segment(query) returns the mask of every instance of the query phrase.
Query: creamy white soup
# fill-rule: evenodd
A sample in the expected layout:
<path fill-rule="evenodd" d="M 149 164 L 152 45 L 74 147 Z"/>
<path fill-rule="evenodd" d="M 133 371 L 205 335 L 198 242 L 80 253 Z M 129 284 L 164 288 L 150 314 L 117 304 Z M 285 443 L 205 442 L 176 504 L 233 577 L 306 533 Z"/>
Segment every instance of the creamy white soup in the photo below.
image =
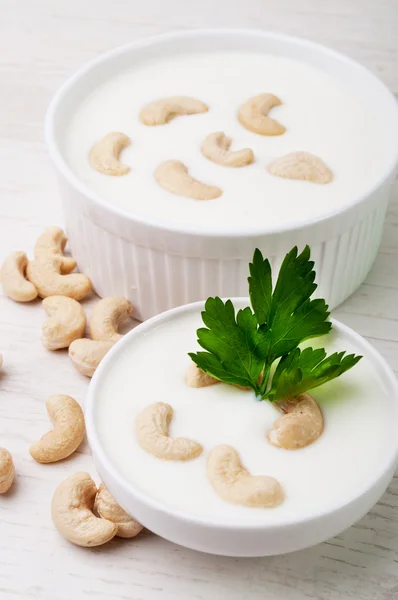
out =
<path fill-rule="evenodd" d="M 396 414 L 395 399 L 388 396 L 384 383 L 366 356 L 351 370 L 338 379 L 314 390 L 313 397 L 320 403 L 325 419 L 325 430 L 316 442 L 300 450 L 290 451 L 275 447 L 266 439 L 266 434 L 280 414 L 269 401 L 257 401 L 252 392 L 240 390 L 222 383 L 205 388 L 195 389 L 188 387 L 184 380 L 184 374 L 190 362 L 187 351 L 196 351 L 196 329 L 202 325 L 200 313 L 191 311 L 180 315 L 133 339 L 108 365 L 102 375 L 97 397 L 95 422 L 100 441 L 113 466 L 123 478 L 166 506 L 176 509 L 188 515 L 197 515 L 216 522 L 265 524 L 280 523 L 290 519 L 302 519 L 347 502 L 371 483 L 387 456 L 396 432 Z M 277 508 L 255 508 L 230 504 L 217 495 L 207 477 L 206 464 L 209 453 L 218 444 L 228 444 L 237 450 L 245 467 L 254 475 L 274 476 L 284 488 L 285 501 Z M 166 402 L 175 409 L 169 433 L 172 437 L 186 437 L 201 443 L 204 451 L 198 458 L 184 462 L 160 460 L 144 450 L 138 443 L 135 430 L 135 419 L 145 406 L 157 402 Z M 328 353 L 340 350 L 356 353 L 364 353 L 346 335 L 334 329 L 332 333 L 317 340 L 317 346 L 324 346 Z"/>
<path fill-rule="evenodd" d="M 171 227 L 197 231 L 249 231 L 263 226 L 265 230 L 295 227 L 310 220 L 317 220 L 339 211 L 375 185 L 391 152 L 385 123 L 364 98 L 357 97 L 346 85 L 318 69 L 296 60 L 265 54 L 228 52 L 208 53 L 204 52 L 145 61 L 109 79 L 86 97 L 66 127 L 63 142 L 65 156 L 71 168 L 82 182 L 113 205 L 141 219 L 153 221 Z M 220 188 L 223 195 L 213 200 L 201 201 L 176 195 L 162 188 L 153 177 L 159 163 L 172 159 L 182 160 L 194 178 Z M 295 151 L 308 151 L 321 158 L 333 173 L 333 181 L 325 185 L 276 177 L 267 172 L 267 165 L 279 157 Z M 262 93 L 272 93 L 283 102 L 268 113 L 286 128 L 284 135 L 262 136 L 245 129 L 237 120 L 239 106 L 251 97 Z M 140 122 L 139 113 L 145 105 L 164 96 L 191 96 L 206 102 L 209 112 L 175 118 L 165 125 L 150 127 Z M 94 144 L 109 132 L 123 132 L 131 138 L 131 145 L 122 152 L 121 160 L 131 168 L 128 174 L 117 177 L 102 174 L 93 169 L 87 158 Z M 201 154 L 200 147 L 206 135 L 223 130 L 233 141 L 232 150 L 248 147 L 254 151 L 255 163 L 241 168 L 228 168 L 210 161 Z"/>

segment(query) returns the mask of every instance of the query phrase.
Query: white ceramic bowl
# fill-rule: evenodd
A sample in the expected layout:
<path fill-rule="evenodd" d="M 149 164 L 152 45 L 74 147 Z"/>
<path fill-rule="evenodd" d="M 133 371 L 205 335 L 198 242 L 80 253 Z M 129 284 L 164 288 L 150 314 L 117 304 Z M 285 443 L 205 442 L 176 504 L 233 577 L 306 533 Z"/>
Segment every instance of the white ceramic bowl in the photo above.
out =
<path fill-rule="evenodd" d="M 285 254 L 295 245 L 302 247 L 308 243 L 318 267 L 319 296 L 328 298 L 332 308 L 339 304 L 361 284 L 373 263 L 380 241 L 391 184 L 394 178 L 398 160 L 398 109 L 394 98 L 382 83 L 366 69 L 335 51 L 310 42 L 274 33 L 240 30 L 206 30 L 174 33 L 140 40 L 103 55 L 84 66 L 63 85 L 51 103 L 46 117 L 46 139 L 50 154 L 57 170 L 70 245 L 80 269 L 90 277 L 99 296 L 124 295 L 136 305 L 136 318 L 143 320 L 170 308 L 216 295 L 229 297 L 246 294 L 246 268 L 255 247 L 259 247 L 277 269 Z M 111 76 L 146 58 L 203 50 L 207 51 L 244 50 L 268 53 L 299 59 L 317 67 L 349 85 L 356 93 L 372 102 L 383 119 L 390 124 L 391 146 L 394 150 L 376 185 L 361 197 L 354 197 L 345 209 L 321 220 L 308 222 L 298 228 L 268 229 L 265 223 L 249 233 L 243 229 L 231 234 L 221 231 L 204 235 L 191 230 L 167 227 L 153 219 L 140 219 L 111 204 L 92 191 L 73 174 L 62 153 L 62 136 L 79 104 L 94 88 Z"/>
<path fill-rule="evenodd" d="M 355 346 L 357 352 L 369 360 L 384 383 L 386 392 L 396 400 L 397 406 L 391 417 L 397 424 L 397 434 L 391 440 L 390 448 L 383 457 L 383 461 L 372 474 L 371 484 L 358 490 L 350 501 L 327 510 L 320 510 L 309 518 L 285 521 L 276 525 L 249 525 L 237 522 L 233 526 L 215 522 L 199 516 L 191 516 L 164 505 L 121 476 L 107 456 L 97 431 L 96 410 L 100 390 L 108 372 L 126 349 L 142 336 L 162 324 L 190 311 L 200 312 L 205 303 L 199 302 L 167 311 L 141 324 L 122 338 L 104 358 L 91 381 L 85 411 L 88 438 L 95 466 L 102 480 L 124 509 L 131 514 L 151 531 L 171 541 L 189 548 L 215 554 L 233 556 L 261 556 L 282 554 L 312 546 L 340 533 L 364 516 L 382 495 L 392 478 L 398 462 L 398 382 L 393 372 L 379 353 L 358 334 L 336 320 L 332 320 L 334 329 L 344 333 Z M 247 306 L 250 300 L 234 298 L 235 307 L 243 300 Z M 135 393 L 132 388 L 131 393 L 133 399 Z M 132 456 L 125 460 L 135 460 Z"/>

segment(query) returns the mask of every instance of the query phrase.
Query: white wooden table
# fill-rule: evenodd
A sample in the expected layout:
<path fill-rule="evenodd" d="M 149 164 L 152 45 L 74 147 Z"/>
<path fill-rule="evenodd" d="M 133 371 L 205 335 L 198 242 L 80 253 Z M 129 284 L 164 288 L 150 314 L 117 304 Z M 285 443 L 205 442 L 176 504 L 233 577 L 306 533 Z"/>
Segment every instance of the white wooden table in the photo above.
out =
<path fill-rule="evenodd" d="M 260 600 L 278 599 L 285 600 L 396 600 L 398 596 L 398 477 L 374 509 L 355 526 L 334 539 L 309 550 L 275 558 L 255 559 L 219 558 L 186 550 L 148 533 L 129 541 L 116 539 L 103 547 L 89 550 L 72 546 L 57 534 L 50 519 L 50 500 L 58 482 L 79 469 L 94 472 L 87 446 L 62 464 L 38 465 L 29 456 L 28 445 L 49 428 L 44 402 L 53 393 L 67 393 L 84 403 L 88 381 L 74 371 L 65 352 L 50 353 L 39 343 L 43 311 L 39 303 L 21 305 L 0 297 L 0 350 L 4 357 L 4 369 L 0 377 L 0 444 L 13 452 L 18 476 L 12 493 L 0 498 L 0 599 L 91 600 Z M 174 29 L 223 26 L 258 27 L 279 30 L 326 43 L 361 61 L 378 75 L 394 92 L 398 93 L 398 3 L 394 0 L 203 0 L 0 0 L 0 261 L 11 250 L 23 249 L 31 253 L 35 239 L 45 226 L 63 222 L 53 171 L 43 142 L 43 117 L 51 97 L 61 82 L 83 62 L 108 49 L 142 36 Z M 333 314 L 366 336 L 398 371 L 398 189 L 396 185 L 378 259 L 364 286 Z"/>

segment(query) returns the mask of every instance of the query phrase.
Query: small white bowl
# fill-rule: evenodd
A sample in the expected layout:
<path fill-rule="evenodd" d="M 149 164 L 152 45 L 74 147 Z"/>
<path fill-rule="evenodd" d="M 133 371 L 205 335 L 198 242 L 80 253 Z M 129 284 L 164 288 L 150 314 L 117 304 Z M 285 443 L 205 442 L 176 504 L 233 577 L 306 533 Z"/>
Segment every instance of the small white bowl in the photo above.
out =
<path fill-rule="evenodd" d="M 320 297 L 328 297 L 331 309 L 339 304 L 361 284 L 371 267 L 379 245 L 392 182 L 394 178 L 398 161 L 398 109 L 394 97 L 376 77 L 357 63 L 332 50 L 308 41 L 274 33 L 245 30 L 204 30 L 180 32 L 139 40 L 101 56 L 85 65 L 64 84 L 53 99 L 46 117 L 46 140 L 51 158 L 57 170 L 70 245 L 80 269 L 92 279 L 95 289 L 100 296 L 123 295 L 129 298 L 136 307 L 136 318 L 143 320 L 170 308 L 216 295 L 226 297 L 243 296 L 246 292 L 246 267 L 256 246 L 269 258 L 274 268 L 278 268 L 283 257 L 292 246 L 309 244 L 318 267 L 317 278 Z M 376 184 L 361 197 L 353 197 L 345 209 L 315 221 L 310 219 L 299 227 L 271 229 L 263 222 L 249 232 L 242 229 L 229 233 L 223 230 L 201 234 L 192 229 L 166 226 L 155 219 L 141 219 L 113 205 L 88 188 L 72 171 L 64 157 L 62 147 L 63 134 L 83 99 L 103 81 L 131 66 L 149 58 L 193 52 L 243 51 L 267 53 L 297 59 L 319 68 L 346 84 L 357 94 L 377 106 L 380 117 L 390 124 L 391 156 Z"/>
<path fill-rule="evenodd" d="M 124 509 L 151 531 L 173 542 L 192 549 L 220 555 L 235 556 L 258 556 L 277 555 L 309 547 L 337 535 L 364 516 L 383 494 L 394 474 L 398 461 L 398 383 L 394 374 L 381 355 L 361 336 L 338 321 L 332 319 L 334 329 L 342 333 L 355 345 L 356 351 L 366 357 L 382 380 L 386 391 L 397 403 L 395 414 L 390 417 L 397 422 L 397 432 L 377 469 L 372 474 L 371 483 L 357 490 L 355 495 L 346 503 L 320 510 L 307 518 L 285 520 L 273 525 L 261 525 L 236 522 L 232 525 L 218 522 L 199 516 L 189 515 L 167 506 L 147 494 L 136 485 L 126 480 L 116 469 L 107 455 L 97 430 L 96 419 L 96 408 L 101 388 L 108 372 L 129 346 L 142 336 L 147 334 L 155 328 L 185 313 L 201 311 L 205 305 L 202 301 L 168 311 L 143 323 L 127 334 L 105 357 L 98 368 L 90 384 L 85 413 L 88 438 L 95 466 L 102 480 Z M 244 302 L 248 306 L 249 299 L 234 298 L 234 305 Z M 135 392 L 131 389 L 132 399 Z M 125 460 L 135 460 L 130 457 Z"/>

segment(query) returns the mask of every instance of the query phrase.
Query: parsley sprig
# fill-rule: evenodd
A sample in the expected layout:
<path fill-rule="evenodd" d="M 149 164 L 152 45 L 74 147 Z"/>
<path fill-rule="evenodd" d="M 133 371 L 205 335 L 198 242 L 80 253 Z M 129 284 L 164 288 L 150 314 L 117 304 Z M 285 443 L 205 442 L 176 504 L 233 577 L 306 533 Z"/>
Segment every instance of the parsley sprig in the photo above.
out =
<path fill-rule="evenodd" d="M 250 266 L 249 293 L 252 307 L 247 307 L 236 312 L 231 299 L 224 302 L 218 297 L 208 299 L 201 317 L 205 326 L 197 330 L 198 343 L 206 352 L 189 353 L 191 358 L 202 371 L 223 382 L 252 388 L 261 400 L 281 401 L 314 388 L 339 376 L 355 365 L 362 357 L 340 352 L 327 356 L 324 349 L 314 349 L 310 347 L 301 350 L 298 345 L 306 340 L 326 334 L 332 329 L 327 305 L 323 299 L 310 299 L 317 287 L 315 280 L 314 262 L 310 260 L 310 249 L 307 245 L 300 255 L 296 246 L 287 254 L 281 266 L 275 287 L 272 286 L 272 270 L 268 259 L 264 259 L 260 250 L 256 249 Z M 279 359 L 278 363 L 270 382 L 271 366 Z"/>

